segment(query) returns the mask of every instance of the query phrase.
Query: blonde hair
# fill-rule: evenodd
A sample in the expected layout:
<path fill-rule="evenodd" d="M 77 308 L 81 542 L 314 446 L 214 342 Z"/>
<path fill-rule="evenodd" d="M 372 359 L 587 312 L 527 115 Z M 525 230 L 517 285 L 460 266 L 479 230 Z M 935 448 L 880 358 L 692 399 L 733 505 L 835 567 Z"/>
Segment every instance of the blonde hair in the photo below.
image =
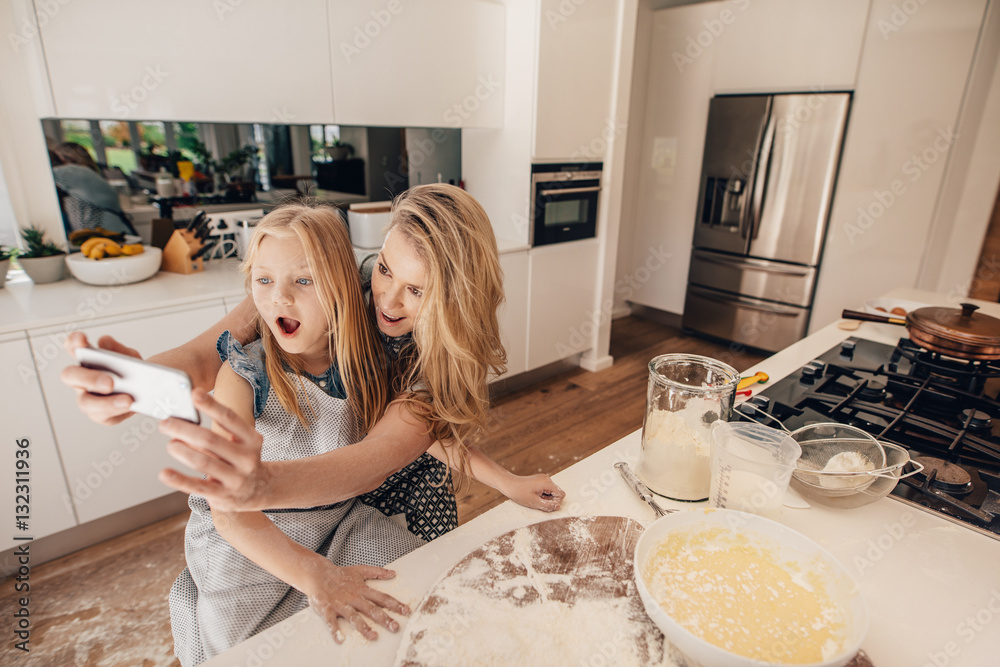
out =
<path fill-rule="evenodd" d="M 362 292 L 355 259 L 346 228 L 335 210 L 328 207 L 294 204 L 278 207 L 265 216 L 257 225 L 241 269 L 245 275 L 248 293 L 252 286 L 252 269 L 259 256 L 261 243 L 266 238 L 297 239 L 302 246 L 326 320 L 331 359 L 336 361 L 349 404 L 359 417 L 365 431 L 370 430 L 382 415 L 387 405 L 388 385 L 386 377 L 387 358 L 368 313 Z M 303 366 L 299 360 L 282 349 L 258 312 L 257 325 L 264 348 L 265 367 L 270 382 L 282 406 L 307 426 L 316 415 L 306 400 L 311 415 L 308 420 L 299 405 L 298 395 L 304 396 Z M 298 375 L 299 386 L 295 386 L 286 373 L 286 368 Z"/>
<path fill-rule="evenodd" d="M 478 439 L 486 429 L 489 406 L 488 380 L 506 370 L 506 353 L 500 338 L 497 310 L 504 300 L 503 281 L 496 241 L 489 218 L 479 203 L 462 189 L 444 183 L 413 187 L 394 199 L 388 232 L 403 236 L 424 263 L 428 274 L 413 332 L 415 349 L 404 355 L 400 386 L 409 388 L 402 400 L 413 415 L 427 424 L 430 435 L 441 442 L 462 471 L 467 471 L 467 447 Z"/>

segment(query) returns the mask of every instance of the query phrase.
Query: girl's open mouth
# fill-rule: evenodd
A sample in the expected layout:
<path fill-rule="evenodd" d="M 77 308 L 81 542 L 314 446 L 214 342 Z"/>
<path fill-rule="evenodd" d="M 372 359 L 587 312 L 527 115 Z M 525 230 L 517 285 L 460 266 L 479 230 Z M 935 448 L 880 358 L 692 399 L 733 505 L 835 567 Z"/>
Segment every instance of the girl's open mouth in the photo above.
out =
<path fill-rule="evenodd" d="M 285 335 L 293 335 L 300 325 L 300 322 L 290 318 L 280 317 L 276 320 L 278 325 Z"/>

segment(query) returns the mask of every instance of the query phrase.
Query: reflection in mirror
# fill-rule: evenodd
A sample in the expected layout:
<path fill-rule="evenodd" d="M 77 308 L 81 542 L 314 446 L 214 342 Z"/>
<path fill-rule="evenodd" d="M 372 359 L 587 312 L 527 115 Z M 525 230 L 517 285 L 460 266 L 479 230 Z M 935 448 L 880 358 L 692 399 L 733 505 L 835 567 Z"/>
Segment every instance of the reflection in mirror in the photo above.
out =
<path fill-rule="evenodd" d="M 367 127 L 327 125 L 282 125 L 110 120 L 42 119 L 67 234 L 75 229 L 103 226 L 109 229 L 133 228 L 145 238 L 152 217 L 172 218 L 179 207 L 228 208 L 273 204 L 294 196 L 307 195 L 345 207 L 353 203 L 390 200 L 412 185 L 434 182 L 461 183 L 461 131 L 456 129 Z"/>

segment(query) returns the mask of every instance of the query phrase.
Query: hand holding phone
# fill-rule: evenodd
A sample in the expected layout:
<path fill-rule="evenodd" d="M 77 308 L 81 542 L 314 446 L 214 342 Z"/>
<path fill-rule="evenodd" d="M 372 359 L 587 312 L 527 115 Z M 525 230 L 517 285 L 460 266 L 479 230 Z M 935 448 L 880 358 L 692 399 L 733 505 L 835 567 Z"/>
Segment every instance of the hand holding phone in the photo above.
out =
<path fill-rule="evenodd" d="M 75 351 L 77 359 L 83 367 L 106 371 L 113 376 L 115 393 L 129 394 L 133 399 L 131 410 L 161 420 L 174 416 L 199 425 L 200 416 L 193 403 L 191 394 L 192 382 L 188 374 L 182 371 L 103 349 L 80 348 Z"/>

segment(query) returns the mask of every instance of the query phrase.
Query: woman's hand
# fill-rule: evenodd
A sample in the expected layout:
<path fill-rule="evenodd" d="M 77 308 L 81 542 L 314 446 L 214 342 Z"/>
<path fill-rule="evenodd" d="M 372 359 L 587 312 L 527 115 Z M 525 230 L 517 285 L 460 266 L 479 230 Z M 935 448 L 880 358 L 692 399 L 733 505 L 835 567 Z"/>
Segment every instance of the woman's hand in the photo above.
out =
<path fill-rule="evenodd" d="M 338 644 L 343 643 L 345 638 L 339 626 L 339 619 L 344 619 L 351 624 L 368 640 L 375 640 L 378 635 L 366 621 L 366 617 L 393 632 L 399 631 L 399 623 L 388 614 L 386 610 L 403 615 L 409 615 L 409 608 L 388 594 L 375 590 L 366 584 L 365 580 L 390 579 L 395 577 L 395 571 L 377 567 L 365 566 L 339 567 L 323 559 L 324 564 L 311 573 L 310 583 L 303 592 L 307 595 L 310 607 L 326 622 Z"/>
<path fill-rule="evenodd" d="M 70 365 L 62 370 L 61 381 L 76 391 L 78 408 L 94 422 L 106 425 L 114 425 L 128 418 L 133 414 L 129 409 L 132 404 L 132 397 L 126 394 L 113 393 L 113 376 L 107 372 L 85 368 L 79 365 Z M 98 340 L 98 347 L 141 359 L 139 353 L 133 349 L 123 345 L 110 336 L 104 336 Z M 64 348 L 75 359 L 77 349 L 90 346 L 86 336 L 79 332 L 71 332 L 64 343 Z"/>
<path fill-rule="evenodd" d="M 558 510 L 566 493 L 554 483 L 549 475 L 544 474 L 526 475 L 527 476 L 512 475 L 503 481 L 498 489 L 506 496 L 518 504 L 533 509 L 549 512 Z"/>
<path fill-rule="evenodd" d="M 268 509 L 266 494 L 271 482 L 269 470 L 261 460 L 262 438 L 253 425 L 249 424 L 232 410 L 224 406 L 202 391 L 195 389 L 192 393 L 195 406 L 204 414 L 211 418 L 215 426 L 221 426 L 225 433 L 216 433 L 209 429 L 177 418 L 170 418 L 160 422 L 160 431 L 172 438 L 167 446 L 168 453 L 183 464 L 206 475 L 206 480 L 186 475 L 172 469 L 164 469 L 159 476 L 160 481 L 170 487 L 185 493 L 205 496 L 212 507 L 225 511 L 243 511 Z"/>

